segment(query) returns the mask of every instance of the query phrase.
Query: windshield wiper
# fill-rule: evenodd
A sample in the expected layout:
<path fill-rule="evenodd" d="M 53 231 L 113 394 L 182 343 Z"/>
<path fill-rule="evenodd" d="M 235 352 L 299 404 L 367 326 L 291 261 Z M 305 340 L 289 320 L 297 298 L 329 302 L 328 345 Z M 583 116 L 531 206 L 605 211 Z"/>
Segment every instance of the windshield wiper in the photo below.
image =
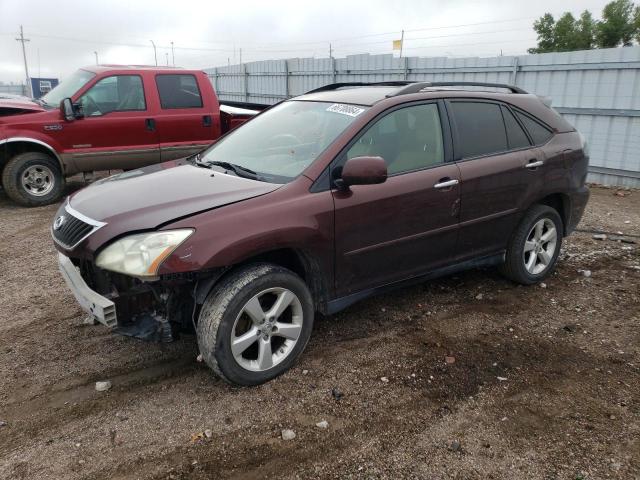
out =
<path fill-rule="evenodd" d="M 201 165 L 210 166 L 218 166 L 231 171 L 240 177 L 253 179 L 255 180 L 259 180 L 261 179 L 257 173 L 257 172 L 242 166 L 228 162 L 222 161 L 213 161 L 199 162 L 198 156 L 195 161 Z"/>

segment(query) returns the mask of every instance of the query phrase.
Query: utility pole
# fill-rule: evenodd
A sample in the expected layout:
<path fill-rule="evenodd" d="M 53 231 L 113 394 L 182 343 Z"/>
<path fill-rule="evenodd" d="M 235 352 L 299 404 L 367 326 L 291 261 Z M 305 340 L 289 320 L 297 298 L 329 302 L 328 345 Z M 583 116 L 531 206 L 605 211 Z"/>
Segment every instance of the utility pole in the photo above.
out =
<path fill-rule="evenodd" d="M 330 59 L 333 58 L 332 55 L 332 45 L 333 44 L 329 43 L 329 57 Z"/>
<path fill-rule="evenodd" d="M 402 30 L 401 35 L 400 53 L 400 58 L 402 58 L 403 45 L 404 39 L 404 30 Z"/>
<path fill-rule="evenodd" d="M 157 57 L 156 47 L 154 42 L 155 41 L 151 40 L 150 41 L 153 47 L 154 51 L 154 53 L 155 65 L 158 66 Z"/>
<path fill-rule="evenodd" d="M 21 24 L 20 29 L 20 38 L 16 38 L 17 41 L 21 42 L 23 55 L 24 64 L 26 80 L 26 92 L 29 97 L 33 96 L 31 89 L 29 72 L 28 71 L 28 67 L 26 55 L 25 43 L 31 40 L 24 38 L 23 30 L 23 26 Z"/>
<path fill-rule="evenodd" d="M 171 46 L 172 64 L 172 66 L 176 67 L 175 66 L 174 46 L 174 42 L 172 41 L 170 42 Z"/>
<path fill-rule="evenodd" d="M 93 52 L 95 56 L 96 65 L 99 65 L 98 52 L 96 51 Z"/>
<path fill-rule="evenodd" d="M 239 48 L 239 63 L 242 64 L 242 48 Z"/>

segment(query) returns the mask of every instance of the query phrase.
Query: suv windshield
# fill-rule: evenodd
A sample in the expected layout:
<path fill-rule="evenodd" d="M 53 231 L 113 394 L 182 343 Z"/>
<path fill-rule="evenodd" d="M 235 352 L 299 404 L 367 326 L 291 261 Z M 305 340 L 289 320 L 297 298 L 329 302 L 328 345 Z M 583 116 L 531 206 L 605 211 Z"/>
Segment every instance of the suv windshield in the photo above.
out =
<path fill-rule="evenodd" d="M 78 70 L 41 98 L 42 101 L 48 106 L 57 108 L 62 100 L 65 98 L 71 97 L 91 79 L 95 76 L 95 73 L 80 69 Z"/>
<path fill-rule="evenodd" d="M 201 154 L 199 158 L 200 163 L 210 164 L 222 162 L 236 165 L 253 172 L 261 179 L 276 183 L 287 183 L 296 177 L 316 159 L 356 117 L 365 111 L 365 107 L 351 105 L 303 101 L 287 101 L 270 109 L 239 128 Z"/>

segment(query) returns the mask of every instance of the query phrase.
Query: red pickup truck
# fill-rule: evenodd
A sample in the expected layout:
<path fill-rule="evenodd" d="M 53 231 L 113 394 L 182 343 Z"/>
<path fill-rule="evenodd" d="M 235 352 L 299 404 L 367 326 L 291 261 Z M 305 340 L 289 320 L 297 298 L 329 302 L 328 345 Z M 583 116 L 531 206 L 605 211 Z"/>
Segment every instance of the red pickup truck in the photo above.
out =
<path fill-rule="evenodd" d="M 221 105 L 205 72 L 161 67 L 101 65 L 80 69 L 40 99 L 29 99 L 25 97 L 0 97 L 0 166 L 3 188 L 9 197 L 23 206 L 38 206 L 56 202 L 62 196 L 66 177 L 74 174 L 116 169 L 128 170 L 151 164 L 188 156 L 200 151 L 231 129 L 256 114 L 264 106 L 233 103 Z"/>

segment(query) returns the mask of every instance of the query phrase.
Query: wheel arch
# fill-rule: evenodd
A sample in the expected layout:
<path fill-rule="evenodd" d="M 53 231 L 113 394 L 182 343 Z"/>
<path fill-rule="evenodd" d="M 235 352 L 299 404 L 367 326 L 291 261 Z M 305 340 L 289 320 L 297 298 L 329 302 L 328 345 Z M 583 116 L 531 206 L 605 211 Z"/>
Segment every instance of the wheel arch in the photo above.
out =
<path fill-rule="evenodd" d="M 253 254 L 231 265 L 223 271 L 211 277 L 210 281 L 202 284 L 203 291 L 198 292 L 198 298 L 204 299 L 215 286 L 225 277 L 239 268 L 254 263 L 270 263 L 290 270 L 302 278 L 307 285 L 312 295 L 315 310 L 325 314 L 329 297 L 329 280 L 316 258 L 311 254 L 302 249 L 290 247 L 284 247 Z"/>
<path fill-rule="evenodd" d="M 55 158 L 60 168 L 61 173 L 64 175 L 65 171 L 64 165 L 61 158 L 53 147 L 44 141 L 28 137 L 12 137 L 0 140 L 0 172 L 11 158 L 19 154 L 29 152 L 42 152 Z"/>
<path fill-rule="evenodd" d="M 556 210 L 562 219 L 563 225 L 563 236 L 567 236 L 568 226 L 570 218 L 571 206 L 571 198 L 566 194 L 557 192 L 545 196 L 534 202 L 533 204 L 539 204 L 548 206 Z"/>

